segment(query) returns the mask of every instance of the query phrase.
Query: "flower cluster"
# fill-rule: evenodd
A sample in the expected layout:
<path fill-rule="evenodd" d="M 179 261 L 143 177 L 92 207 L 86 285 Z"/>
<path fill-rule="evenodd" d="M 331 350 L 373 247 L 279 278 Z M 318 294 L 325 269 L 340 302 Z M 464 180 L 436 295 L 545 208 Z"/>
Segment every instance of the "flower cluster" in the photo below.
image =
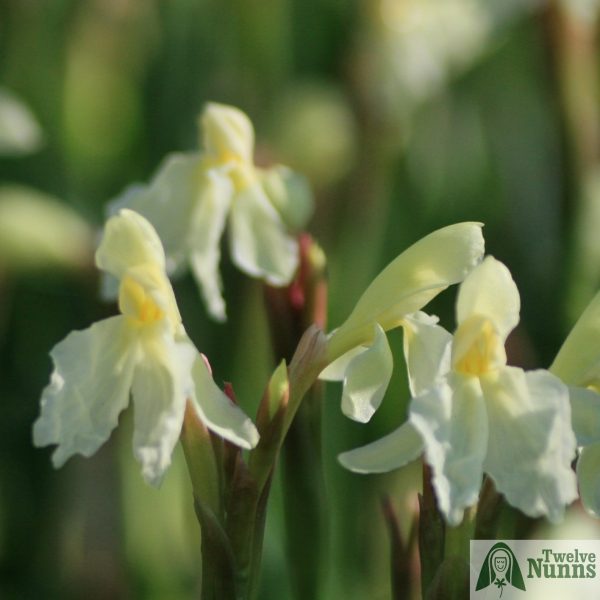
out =
<path fill-rule="evenodd" d="M 520 295 L 507 267 L 491 256 L 485 257 L 481 224 L 467 222 L 444 227 L 415 243 L 388 265 L 366 290 L 345 322 L 327 337 L 324 354 L 307 371 L 327 380 L 343 380 L 342 411 L 360 423 L 369 421 L 382 402 L 392 374 L 393 358 L 385 332 L 402 327 L 411 399 L 406 423 L 380 440 L 339 455 L 340 462 L 350 470 L 362 473 L 390 471 L 422 455 L 431 467 L 439 508 L 450 525 L 459 525 L 467 508 L 476 504 L 485 472 L 508 502 L 529 516 L 559 521 L 566 506 L 577 497 L 577 482 L 571 464 L 580 448 L 577 470 L 583 503 L 589 511 L 600 515 L 600 294 L 594 300 L 571 332 L 549 370 L 525 371 L 507 364 L 505 341 L 519 321 Z M 96 265 L 107 275 L 106 286 L 117 298 L 120 314 L 69 335 L 51 351 L 55 369 L 41 399 L 41 413 L 33 428 L 35 445 L 57 444 L 52 460 L 58 468 L 73 454 L 92 455 L 109 436 L 132 395 L 134 406 L 134 453 L 149 484 L 160 483 L 181 432 L 187 404 L 210 430 L 242 448 L 254 448 L 260 436 L 251 421 L 214 383 L 207 360 L 199 353 L 185 331 L 169 278 L 190 263 L 212 317 L 224 319 L 225 309 L 218 270 L 220 237 L 227 223 L 232 260 L 242 270 L 275 286 L 289 283 L 298 268 L 298 244 L 293 232 L 304 226 L 313 206 L 304 181 L 284 166 L 262 171 L 253 164 L 254 133 L 250 121 L 239 109 L 210 103 L 201 117 L 204 152 L 169 156 L 149 186 L 134 186 L 113 204 L 96 257 Z M 453 335 L 420 309 L 452 284 L 460 284 L 456 305 L 456 330 Z"/>
<path fill-rule="evenodd" d="M 564 507 L 577 497 L 575 476 L 570 466 L 577 450 L 572 428 L 568 389 L 558 377 L 545 370 L 529 372 L 507 365 L 504 342 L 519 320 L 520 300 L 516 286 L 507 268 L 493 257 L 488 257 L 470 271 L 460 286 L 456 308 L 457 331 L 452 335 L 436 323 L 438 319 L 418 311 L 430 298 L 416 292 L 412 309 L 418 312 L 395 317 L 404 330 L 404 347 L 412 398 L 406 423 L 380 440 L 340 455 L 340 462 L 349 469 L 361 473 L 384 472 L 400 467 L 422 454 L 433 470 L 433 481 L 440 509 L 451 526 L 460 524 L 465 509 L 477 502 L 484 472 L 490 476 L 509 503 L 531 516 L 546 516 L 554 522 L 562 518 Z M 386 371 L 385 382 L 389 381 L 390 357 L 376 348 L 382 345 L 381 321 L 374 318 L 376 333 L 371 352 L 380 354 L 367 369 L 370 373 Z M 381 392 L 370 386 L 372 393 L 360 396 L 362 405 L 371 406 L 366 415 L 370 417 L 380 400 Z M 406 302 L 407 292 L 399 278 L 395 294 Z M 366 357 L 367 351 L 360 347 L 353 352 Z M 345 387 L 352 382 L 352 376 L 346 371 Z M 369 381 L 369 375 L 361 374 L 360 382 Z M 344 398 L 348 404 L 348 392 L 344 389 Z"/>
<path fill-rule="evenodd" d="M 254 134 L 251 122 L 243 112 L 231 106 L 208 103 L 199 119 L 203 137 L 203 151 L 169 155 L 163 162 L 149 185 L 132 185 L 108 207 L 112 213 L 124 207 L 132 209 L 146 217 L 156 229 L 165 248 L 168 274 L 177 275 L 188 263 L 198 284 L 208 310 L 212 317 L 221 321 L 225 319 L 225 303 L 222 296 L 222 285 L 219 273 L 220 239 L 227 225 L 229 229 L 230 258 L 241 271 L 275 286 L 288 285 L 297 270 L 299 258 L 298 242 L 292 233 L 304 227 L 312 212 L 312 197 L 306 181 L 287 167 L 279 165 L 269 169 L 260 169 L 253 164 Z M 115 290 L 109 279 L 105 290 L 108 296 L 114 295 Z"/>

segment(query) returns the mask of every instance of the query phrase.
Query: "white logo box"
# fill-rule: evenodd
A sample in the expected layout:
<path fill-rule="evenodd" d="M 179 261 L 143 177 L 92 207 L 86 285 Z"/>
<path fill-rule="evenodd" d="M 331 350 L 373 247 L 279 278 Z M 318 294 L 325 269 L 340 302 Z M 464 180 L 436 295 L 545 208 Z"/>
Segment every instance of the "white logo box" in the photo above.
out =
<path fill-rule="evenodd" d="M 600 600 L 600 540 L 479 540 L 470 542 L 470 600 Z"/>

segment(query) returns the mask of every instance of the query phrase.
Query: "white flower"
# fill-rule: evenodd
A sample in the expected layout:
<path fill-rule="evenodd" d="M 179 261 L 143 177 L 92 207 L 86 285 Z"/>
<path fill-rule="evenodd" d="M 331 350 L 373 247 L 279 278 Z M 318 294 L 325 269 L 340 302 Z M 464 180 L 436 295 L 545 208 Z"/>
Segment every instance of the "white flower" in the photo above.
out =
<path fill-rule="evenodd" d="M 577 466 L 577 473 L 582 503 L 590 513 L 600 517 L 600 292 L 592 300 L 575 325 L 563 344 L 550 368 L 551 371 L 568 385 L 572 412 L 572 423 L 580 450 Z"/>
<path fill-rule="evenodd" d="M 331 333 L 328 342 L 328 358 L 331 363 L 321 374 L 319 378 L 330 381 L 343 381 L 342 411 L 349 417 L 360 422 L 368 421 L 380 405 L 392 374 L 393 361 L 385 331 L 401 326 L 405 328 L 412 326 L 406 316 L 421 308 L 451 284 L 459 283 L 480 261 L 484 251 L 484 242 L 481 231 L 481 225 L 477 223 L 460 223 L 437 230 L 415 243 L 401 254 L 381 272 L 362 295 L 348 319 L 338 329 Z"/>
<path fill-rule="evenodd" d="M 409 318 L 405 338 L 405 348 L 412 396 L 408 421 L 383 439 L 340 456 L 343 465 L 356 472 L 383 472 L 402 466 L 423 452 L 433 471 L 433 482 L 441 511 L 452 526 L 461 522 L 465 508 L 477 502 L 484 472 L 488 473 L 509 503 L 532 517 L 547 515 L 550 520 L 557 521 L 563 516 L 564 506 L 576 498 L 576 481 L 570 465 L 575 455 L 576 443 L 571 427 L 567 387 L 557 378 L 543 369 L 525 373 L 522 369 L 507 366 L 504 345 L 506 338 L 519 321 L 520 298 L 507 267 L 489 256 L 469 274 L 461 286 L 457 301 L 457 330 L 454 337 L 421 313 Z"/>
<path fill-rule="evenodd" d="M 117 424 L 120 412 L 128 405 L 130 389 L 134 404 L 134 454 L 141 464 L 144 479 L 157 486 L 171 461 L 171 453 L 180 435 L 186 403 L 189 399 L 207 427 L 237 445 L 250 449 L 257 443 L 258 433 L 246 415 L 226 397 L 213 381 L 206 362 L 185 333 L 170 283 L 165 273 L 165 255 L 156 232 L 144 218 L 131 210 L 123 210 L 107 221 L 103 239 L 96 253 L 96 265 L 119 280 L 119 307 L 121 314 L 96 323 L 86 330 L 72 332 L 51 351 L 55 369 L 41 399 L 41 413 L 33 428 L 35 446 L 58 445 L 52 457 L 55 467 L 59 467 L 71 456 L 78 453 L 89 457 L 105 442 Z"/>
<path fill-rule="evenodd" d="M 290 231 L 302 228 L 312 213 L 312 197 L 304 179 L 282 165 L 266 170 L 257 169 L 253 163 L 254 132 L 251 122 L 245 114 L 236 108 L 209 102 L 200 119 L 204 148 L 202 153 L 174 154 L 166 158 L 150 184 L 133 186 L 111 204 L 110 212 L 125 207 L 133 209 L 146 217 L 155 227 L 164 245 L 167 258 L 167 269 L 170 274 L 179 273 L 187 264 L 191 268 L 211 316 L 219 320 L 225 320 L 225 304 L 221 293 L 222 285 L 219 272 L 220 239 L 227 224 L 229 229 L 229 244 L 232 261 L 244 272 L 275 286 L 288 285 L 298 268 L 299 254 L 297 241 Z"/>

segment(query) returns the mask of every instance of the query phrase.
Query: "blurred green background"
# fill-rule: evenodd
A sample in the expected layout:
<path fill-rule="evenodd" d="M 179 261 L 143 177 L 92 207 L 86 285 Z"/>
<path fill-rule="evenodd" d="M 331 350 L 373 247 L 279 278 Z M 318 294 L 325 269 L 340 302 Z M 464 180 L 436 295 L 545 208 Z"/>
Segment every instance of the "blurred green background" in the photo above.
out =
<path fill-rule="evenodd" d="M 316 195 L 316 212 L 309 228 L 329 257 L 330 329 L 340 324 L 370 280 L 401 250 L 435 228 L 462 220 L 484 221 L 487 251 L 508 264 L 522 294 L 522 321 L 509 343 L 509 362 L 531 368 L 548 366 L 572 323 L 598 287 L 600 268 L 600 116 L 596 1 L 554 2 L 451 0 L 2 0 L 0 7 L 0 599 L 184 599 L 198 596 L 199 542 L 183 460 L 179 451 L 160 491 L 145 486 L 132 456 L 129 410 L 109 443 L 91 459 L 74 458 L 60 471 L 52 470 L 49 451 L 32 448 L 31 429 L 51 367 L 48 351 L 69 332 L 115 312 L 115 307 L 100 303 L 92 256 L 106 203 L 132 181 L 147 181 L 165 153 L 198 148 L 197 114 L 208 99 L 233 104 L 247 112 L 256 126 L 258 164 L 284 163 L 308 176 Z M 399 331 L 389 336 L 396 356 L 394 378 L 382 408 L 367 427 L 347 421 L 339 411 L 340 387 L 329 385 L 324 406 L 323 446 L 329 518 L 323 599 L 389 599 L 388 541 L 380 508 L 382 495 L 390 494 L 407 535 L 409 516 L 415 513 L 420 471 L 418 464 L 385 476 L 362 477 L 343 472 L 335 460 L 337 453 L 381 436 L 403 421 L 408 398 Z M 189 275 L 175 286 L 187 331 L 211 361 L 217 382 L 232 381 L 243 407 L 253 415 L 275 359 L 270 351 L 260 284 L 237 272 L 225 256 L 222 267 L 230 319 L 224 326 L 209 322 Z M 286 569 L 280 487 L 276 479 L 267 528 L 261 600 L 291 598 Z M 560 537 L 600 537 L 599 525 L 574 505 L 563 528 L 536 534 Z M 431 306 L 452 330 L 454 290 Z"/>

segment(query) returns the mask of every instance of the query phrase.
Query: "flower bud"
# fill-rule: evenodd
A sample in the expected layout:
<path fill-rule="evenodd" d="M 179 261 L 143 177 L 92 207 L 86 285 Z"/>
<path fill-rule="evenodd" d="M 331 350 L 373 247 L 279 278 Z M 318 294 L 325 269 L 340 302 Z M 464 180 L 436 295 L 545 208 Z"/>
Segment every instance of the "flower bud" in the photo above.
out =
<path fill-rule="evenodd" d="M 203 112 L 200 119 L 200 124 L 203 134 L 204 149 L 219 162 L 231 162 L 229 161 L 252 163 L 252 159 L 254 144 L 254 133 L 251 121 L 243 112 L 236 108 L 218 103 L 208 103 Z"/>

